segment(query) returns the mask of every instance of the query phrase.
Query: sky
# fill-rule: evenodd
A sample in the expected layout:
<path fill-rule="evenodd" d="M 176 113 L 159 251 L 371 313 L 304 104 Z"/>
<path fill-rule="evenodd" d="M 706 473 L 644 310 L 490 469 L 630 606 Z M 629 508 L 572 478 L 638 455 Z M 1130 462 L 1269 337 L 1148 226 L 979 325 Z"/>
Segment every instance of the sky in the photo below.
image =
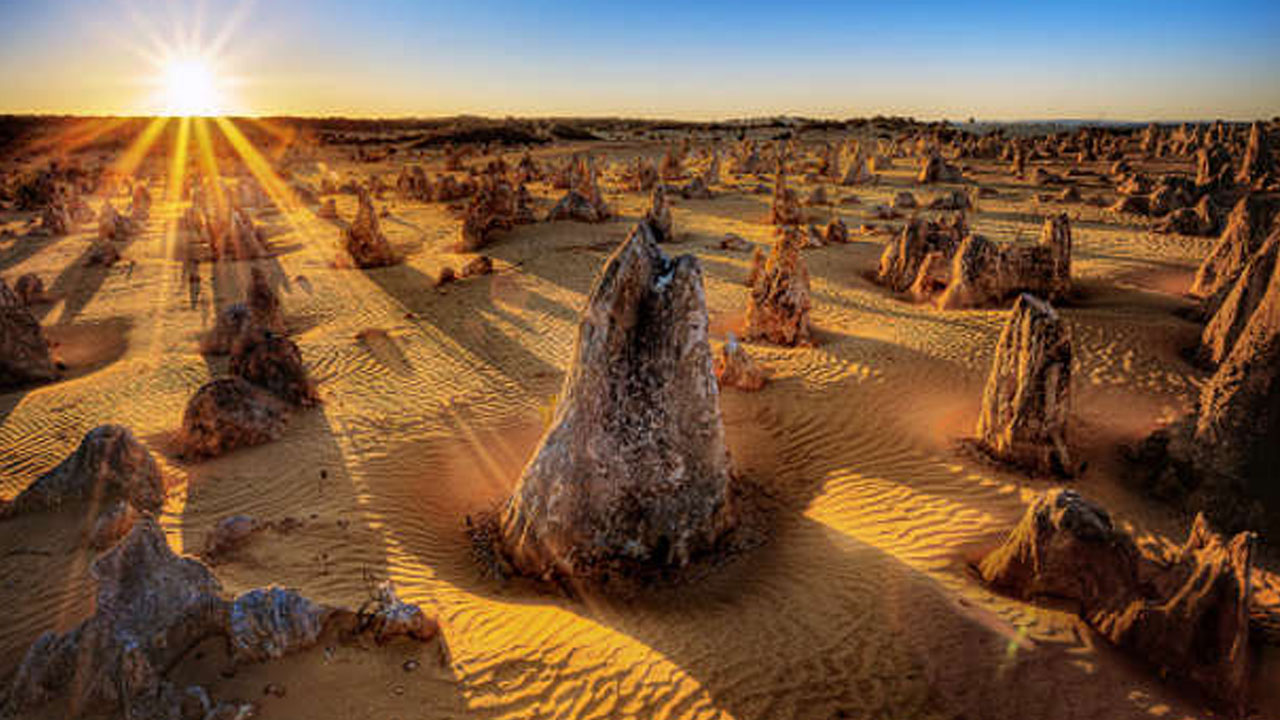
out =
<path fill-rule="evenodd" d="M 836 1 L 672 0 L 537 3 L 515 0 L 411 1 L 251 0 L 0 0 L 0 113 L 147 114 L 191 110 L 243 115 L 330 115 L 396 117 L 471 114 L 492 116 L 609 115 L 707 120 L 778 115 L 843 118 L 886 114 L 931 119 L 1091 119 L 1136 120 L 1247 119 L 1280 115 L 1280 0 L 1113 0 L 1102 2 L 919 0 Z M 195 94 L 199 103 L 174 100 Z"/>

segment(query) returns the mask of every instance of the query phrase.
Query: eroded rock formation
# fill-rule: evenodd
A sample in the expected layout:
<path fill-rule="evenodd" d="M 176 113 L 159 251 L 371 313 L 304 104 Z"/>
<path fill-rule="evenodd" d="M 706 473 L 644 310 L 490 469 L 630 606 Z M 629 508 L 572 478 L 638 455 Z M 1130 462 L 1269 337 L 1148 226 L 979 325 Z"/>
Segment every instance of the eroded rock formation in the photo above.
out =
<path fill-rule="evenodd" d="M 0 278 L 0 388 L 50 380 L 56 376 L 56 370 L 51 359 L 49 347 L 39 323 L 26 305 L 4 280 Z"/>
<path fill-rule="evenodd" d="M 699 262 L 691 255 L 669 258 L 659 249 L 656 232 L 643 221 L 611 256 L 597 278 L 583 313 L 573 359 L 552 425 L 523 474 L 501 517 L 501 551 L 519 571 L 535 575 L 598 576 L 616 569 L 678 568 L 714 546 L 732 522 L 729 494 L 730 473 L 707 334 L 708 321 Z"/>
<path fill-rule="evenodd" d="M 248 717 L 251 707 L 214 702 L 201 686 L 178 687 L 168 674 L 198 644 L 210 638 L 224 638 L 232 663 L 262 662 L 314 647 L 321 635 L 332 629 L 342 639 L 366 635 L 380 644 L 396 636 L 425 641 L 435 636 L 437 625 L 416 606 L 400 602 L 389 583 L 382 584 L 365 608 L 355 611 L 315 603 L 296 591 L 273 587 L 251 590 L 231 600 L 224 598 L 220 583 L 202 562 L 174 554 L 155 519 L 139 517 L 122 540 L 96 560 L 90 570 L 97 584 L 95 614 L 62 636 L 49 630 L 32 643 L 16 673 L 2 711 L 5 716 L 22 716 L 56 698 L 66 696 L 68 717 L 111 715 L 143 720 L 169 720 L 180 717 L 219 718 Z"/>
<path fill-rule="evenodd" d="M 315 405 L 319 400 L 313 381 L 309 378 L 298 346 L 288 338 L 268 330 L 256 329 L 243 334 L 233 343 L 230 366 L 231 374 L 241 377 L 293 406 L 306 407 Z"/>
<path fill-rule="evenodd" d="M 763 388 L 766 382 L 766 376 L 764 372 L 751 357 L 733 333 L 729 333 L 715 357 L 713 371 L 721 387 L 729 386 L 744 391 L 755 391 Z"/>
<path fill-rule="evenodd" d="M 996 458 L 1046 474 L 1068 475 L 1073 472 L 1066 440 L 1066 431 L 1070 407 L 1072 346 L 1070 329 L 1053 308 L 1044 301 L 1023 293 L 1017 300 L 998 342 L 985 388 L 976 431 L 979 445 Z"/>
<path fill-rule="evenodd" d="M 105 506 L 112 500 L 123 499 L 136 508 L 154 513 L 159 511 L 165 500 L 165 485 L 159 469 L 151 455 L 133 436 L 127 428 L 117 425 L 102 425 L 88 432 L 75 451 L 54 468 L 37 479 L 15 497 L 7 510 L 15 514 L 53 508 L 68 502 L 91 501 Z"/>
<path fill-rule="evenodd" d="M 270 442 L 282 434 L 288 418 L 284 403 L 268 392 L 237 376 L 212 380 L 201 387 L 192 397 L 185 410 L 178 442 L 184 455 L 195 458 L 218 456 L 236 449 Z"/>
<path fill-rule="evenodd" d="M 344 232 L 345 249 L 355 264 L 361 268 L 370 268 L 381 267 L 395 264 L 398 260 L 389 242 L 381 230 L 370 192 L 366 188 L 360 187 L 358 193 L 358 208 L 356 216 L 350 227 Z"/>
<path fill-rule="evenodd" d="M 1243 714 L 1248 697 L 1250 576 L 1254 538 L 1246 532 L 1226 541 L 1210 530 L 1202 515 L 1197 517 L 1185 545 L 1163 558 L 1140 551 L 1129 534 L 1115 527 L 1107 511 L 1071 490 L 1052 490 L 1036 500 L 1001 546 L 981 560 L 978 571 L 987 583 L 1022 598 L 1051 597 L 1079 602 L 1079 615 L 1106 639 L 1177 678 L 1193 682 L 1235 714 Z"/>
<path fill-rule="evenodd" d="M 1072 246 L 1069 222 L 1065 213 L 1046 219 L 1039 242 L 1034 245 L 999 244 L 978 235 L 968 236 L 955 254 L 951 271 L 951 282 L 938 301 L 941 308 L 948 309 L 979 307 L 998 304 L 1017 293 L 1028 292 L 1053 301 L 1063 297 L 1071 290 L 1070 261 Z"/>
<path fill-rule="evenodd" d="M 643 218 L 657 234 L 659 242 L 668 242 L 674 239 L 674 223 L 670 207 L 667 202 L 665 188 L 660 182 L 654 186 L 651 196 L 651 203 Z"/>
<path fill-rule="evenodd" d="M 808 270 L 799 252 L 805 239 L 798 229 L 790 228 L 778 237 L 766 262 L 752 281 L 746 316 L 745 336 L 750 339 L 763 339 L 782 345 L 799 345 L 812 343 L 812 333 L 809 316 L 811 304 Z"/>
<path fill-rule="evenodd" d="M 876 280 L 897 292 L 903 292 L 912 287 L 920 273 L 922 264 L 929 253 L 938 252 L 949 262 L 967 233 L 963 217 L 957 214 L 952 221 L 931 221 L 920 218 L 913 218 L 907 223 L 896 237 L 887 242 L 879 262 Z"/>
<path fill-rule="evenodd" d="M 1262 244 L 1271 230 L 1275 221 L 1277 204 L 1260 195 L 1252 194 L 1243 197 L 1236 203 L 1227 220 L 1227 224 L 1218 241 L 1197 270 L 1190 292 L 1204 299 L 1209 313 L 1215 311 L 1223 296 L 1235 282 L 1248 260 Z"/>

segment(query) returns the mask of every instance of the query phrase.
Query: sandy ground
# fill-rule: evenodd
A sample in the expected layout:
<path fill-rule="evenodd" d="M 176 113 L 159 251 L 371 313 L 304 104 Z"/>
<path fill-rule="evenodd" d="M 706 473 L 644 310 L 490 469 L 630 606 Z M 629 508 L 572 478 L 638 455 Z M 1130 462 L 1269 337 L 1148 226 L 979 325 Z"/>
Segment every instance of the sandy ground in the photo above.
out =
<path fill-rule="evenodd" d="M 178 461 L 171 441 L 188 397 L 222 367 L 197 352 L 198 333 L 212 324 L 216 303 L 240 297 L 249 264 L 201 265 L 202 287 L 194 302 L 168 238 L 179 208 L 159 203 L 145 232 L 124 250 L 125 262 L 107 270 L 80 263 L 93 225 L 71 237 L 0 240 L 0 274 L 37 272 L 56 297 L 36 310 L 68 371 L 65 381 L 0 396 L 0 496 L 10 497 L 73 450 L 84 432 L 105 422 L 127 424 L 158 457 L 172 489 L 161 520 L 175 549 L 195 552 L 217 519 L 232 513 L 305 521 L 291 533 L 268 532 L 214 568 L 229 593 L 272 583 L 299 588 L 317 600 L 358 606 L 371 579 L 392 578 L 403 596 L 440 617 L 443 642 L 368 649 L 335 645 L 227 674 L 220 647 L 205 647 L 174 672 L 209 685 L 215 696 L 255 700 L 264 718 L 554 717 L 599 718 L 1206 717 L 1199 699 L 1110 649 L 1066 612 L 994 596 L 975 581 L 967 562 L 1011 527 L 1032 495 L 1050 486 L 985 464 L 957 447 L 976 422 L 981 389 L 1006 311 L 941 312 L 895 299 L 867 280 L 887 235 L 857 235 L 851 245 L 805 251 L 813 286 L 816 348 L 748 346 L 773 377 L 760 393 L 723 392 L 722 404 L 732 456 L 742 477 L 766 489 L 781 509 L 768 544 L 693 582 L 624 601 L 587 594 L 579 598 L 482 576 L 462 528 L 466 514 L 491 508 L 507 494 L 539 439 L 569 359 L 579 312 L 595 272 L 648 204 L 640 194 L 609 194 L 620 217 L 606 224 L 540 223 L 506 234 L 488 249 L 500 272 L 436 290 L 430 283 L 442 267 L 466 260 L 450 251 L 457 224 L 444 206 L 393 199 L 382 228 L 408 258 L 401 266 L 367 271 L 332 269 L 339 230 L 309 213 L 265 215 L 278 256 L 259 262 L 281 291 L 287 318 L 325 403 L 295 417 L 282 440 L 197 465 Z M 1199 329 L 1176 315 L 1195 266 L 1213 240 L 1152 235 L 1129 219 L 1073 204 L 1074 270 L 1081 296 L 1063 310 L 1076 338 L 1073 443 L 1089 469 L 1073 484 L 1111 507 L 1144 542 L 1181 542 L 1190 521 L 1138 496 L 1122 482 L 1115 448 L 1189 407 L 1205 377 L 1178 356 Z M 0 524 L 0 678 L 7 678 L 40 631 L 70 628 L 91 611 L 86 553 L 77 548 L 81 508 Z M 768 244 L 768 196 L 724 190 L 714 201 L 674 201 L 679 253 L 696 253 L 703 265 L 716 343 L 742 321 L 749 254 L 714 249 L 725 231 Z M 970 217 L 975 230 L 1000 239 L 1035 239 L 1044 215 L 1064 207 L 1035 201 L 1036 190 L 982 165 L 975 177 L 1002 192 Z M 916 189 L 904 162 L 878 186 L 827 189 L 832 197 L 856 193 L 863 205 L 810 210 L 819 221 L 837 213 L 856 229 L 868 208 L 906 187 L 926 199 L 942 189 Z M 1280 662 L 1270 649 L 1257 669 L 1255 702 L 1266 716 L 1280 715 Z M 1275 561 L 1264 557 L 1258 583 L 1276 599 Z M 613 144 L 602 150 L 620 160 L 661 147 Z M 334 169 L 395 173 L 389 163 L 358 167 L 334 159 Z M 354 215 L 354 197 L 337 196 L 343 217 Z M 271 682 L 285 688 L 284 697 L 263 694 Z M 555 191 L 533 186 L 545 205 Z"/>

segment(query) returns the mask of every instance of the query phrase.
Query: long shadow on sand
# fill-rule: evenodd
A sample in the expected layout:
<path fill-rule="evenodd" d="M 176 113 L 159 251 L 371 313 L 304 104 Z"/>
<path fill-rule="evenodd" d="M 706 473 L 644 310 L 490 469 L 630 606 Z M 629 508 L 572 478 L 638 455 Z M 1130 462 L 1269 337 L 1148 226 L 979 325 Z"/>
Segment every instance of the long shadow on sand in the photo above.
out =
<path fill-rule="evenodd" d="M 519 320 L 495 302 L 490 290 L 492 284 L 489 278 L 461 281 L 443 293 L 435 291 L 433 279 L 405 262 L 389 267 L 366 270 L 365 275 L 413 315 L 413 320 L 429 338 L 442 334 L 437 347 L 464 365 L 473 365 L 477 359 L 527 392 L 546 390 L 547 383 L 559 377 L 561 371 L 503 332 L 490 318 L 501 315 L 511 321 Z"/>

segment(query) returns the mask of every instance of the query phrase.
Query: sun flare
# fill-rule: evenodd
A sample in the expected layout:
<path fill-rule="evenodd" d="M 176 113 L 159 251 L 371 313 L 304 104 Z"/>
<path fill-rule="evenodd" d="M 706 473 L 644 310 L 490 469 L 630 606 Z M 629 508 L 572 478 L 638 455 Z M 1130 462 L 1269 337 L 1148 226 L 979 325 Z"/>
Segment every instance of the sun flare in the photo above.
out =
<path fill-rule="evenodd" d="M 162 88 L 162 100 L 164 113 L 176 116 L 212 116 L 221 114 L 223 110 L 216 74 L 209 63 L 199 58 L 181 57 L 170 60 L 163 69 Z"/>

